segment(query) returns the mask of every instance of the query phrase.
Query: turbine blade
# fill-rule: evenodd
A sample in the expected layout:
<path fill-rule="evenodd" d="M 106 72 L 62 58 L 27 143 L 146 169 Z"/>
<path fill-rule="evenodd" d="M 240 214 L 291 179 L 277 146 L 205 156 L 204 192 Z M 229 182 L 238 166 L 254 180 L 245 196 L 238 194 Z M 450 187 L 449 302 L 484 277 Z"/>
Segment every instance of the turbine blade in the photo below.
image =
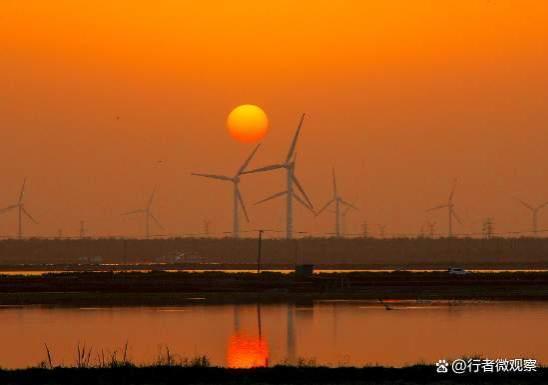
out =
<path fill-rule="evenodd" d="M 38 224 L 38 223 L 30 214 L 23 206 L 22 210 L 25 215 L 33 222 L 36 224 Z"/>
<path fill-rule="evenodd" d="M 334 198 L 329 201 L 318 211 L 316 215 L 319 215 L 332 204 L 335 200 L 335 198 Z"/>
<path fill-rule="evenodd" d="M 2 214 L 8 211 L 17 207 L 19 206 L 17 205 L 13 205 L 0 209 L 0 214 Z"/>
<path fill-rule="evenodd" d="M 350 203 L 342 199 L 341 198 L 340 202 L 345 205 L 346 205 L 349 210 L 350 208 L 356 210 L 360 210 L 357 207 Z"/>
<path fill-rule="evenodd" d="M 243 198 L 239 189 L 238 187 L 237 192 L 237 196 L 241 206 L 243 212 L 247 222 L 249 222 L 249 218 L 244 202 Z"/>
<path fill-rule="evenodd" d="M 536 209 L 539 210 L 543 208 L 547 205 L 548 205 L 548 202 L 546 202 L 542 204 L 537 207 Z"/>
<path fill-rule="evenodd" d="M 22 202 L 24 195 L 26 183 L 26 178 L 25 176 L 23 183 L 19 196 L 18 203 L 20 204 Z"/>
<path fill-rule="evenodd" d="M 259 148 L 261 144 L 259 142 L 250 155 L 242 165 L 236 174 L 236 176 L 240 175 L 245 169 L 249 164 L 252 159 Z"/>
<path fill-rule="evenodd" d="M 275 165 L 271 165 L 255 169 L 249 171 L 245 171 L 240 174 L 247 174 L 259 172 L 264 172 L 273 170 L 286 167 L 282 164 L 273 164 Z"/>
<path fill-rule="evenodd" d="M 518 198 L 514 198 L 524 206 L 529 209 L 533 211 L 535 210 L 532 206 L 522 200 Z"/>
<path fill-rule="evenodd" d="M 282 191 L 284 192 L 281 192 L 274 194 L 273 195 L 266 198 L 255 203 L 256 205 L 262 203 L 263 203 L 272 199 L 274 199 L 280 196 L 287 194 L 287 191 Z"/>
<path fill-rule="evenodd" d="M 149 213 L 150 218 L 152 218 L 155 223 L 156 223 L 159 228 L 163 230 L 164 228 L 157 218 L 151 213 Z"/>
<path fill-rule="evenodd" d="M 454 209 L 451 210 L 451 215 L 456 219 L 459 224 L 462 224 L 462 222 L 460 218 L 456 213 Z"/>
<path fill-rule="evenodd" d="M 195 173 L 191 173 L 192 176 L 197 176 L 216 179 L 227 181 L 233 181 L 233 178 L 225 176 L 219 175 L 209 174 Z"/>
<path fill-rule="evenodd" d="M 313 205 L 311 201 L 308 196 L 304 190 L 302 186 L 295 175 L 294 173 L 293 175 L 293 181 L 297 187 L 301 194 L 302 194 L 306 201 L 308 206 L 312 209 L 313 209 Z"/>
<path fill-rule="evenodd" d="M 297 194 L 293 193 L 293 198 L 307 209 L 311 211 L 314 215 L 316 215 L 315 211 L 300 197 Z"/>
<path fill-rule="evenodd" d="M 449 197 L 449 202 L 451 202 L 453 198 L 457 182 L 457 181 L 456 177 L 453 182 L 452 190 L 451 191 Z"/>
<path fill-rule="evenodd" d="M 147 204 L 147 206 L 149 209 L 152 205 L 156 190 L 156 188 L 155 186 L 151 194 Z"/>
<path fill-rule="evenodd" d="M 334 166 L 332 170 L 333 182 L 333 187 L 334 197 L 337 197 L 337 187 L 336 180 L 335 169 Z"/>
<path fill-rule="evenodd" d="M 291 159 L 295 150 L 299 134 L 302 127 L 303 121 L 304 123 L 305 114 L 302 114 L 300 121 L 295 134 L 292 141 L 288 154 L 286 158 L 286 163 L 288 163 Z"/>
<path fill-rule="evenodd" d="M 144 213 L 147 211 L 144 209 L 137 209 L 139 210 L 135 210 L 127 212 L 122 213 L 121 215 L 125 216 L 126 215 L 131 215 L 140 213 Z"/>
<path fill-rule="evenodd" d="M 437 210 L 442 208 L 446 208 L 450 206 L 447 204 L 443 204 L 445 205 L 441 205 L 430 208 L 426 210 L 427 212 Z"/>

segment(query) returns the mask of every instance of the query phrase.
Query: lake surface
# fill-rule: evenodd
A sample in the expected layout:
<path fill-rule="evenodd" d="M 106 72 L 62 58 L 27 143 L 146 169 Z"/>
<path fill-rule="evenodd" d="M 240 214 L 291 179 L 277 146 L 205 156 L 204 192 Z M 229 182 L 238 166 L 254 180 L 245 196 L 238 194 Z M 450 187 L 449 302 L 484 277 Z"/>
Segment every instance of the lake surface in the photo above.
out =
<path fill-rule="evenodd" d="M 44 343 L 51 349 L 54 364 L 74 364 L 77 344 L 92 347 L 94 357 L 102 348 L 105 353 L 122 350 L 127 341 L 130 360 L 139 363 L 152 363 L 166 347 L 181 358 L 207 355 L 213 364 L 234 367 L 270 365 L 286 361 L 295 364 L 300 358 L 328 365 L 352 365 L 377 364 L 399 366 L 421 361 L 432 363 L 438 360 L 478 355 L 488 358 L 533 358 L 548 364 L 548 303 L 532 302 L 441 302 L 390 301 L 389 306 L 395 311 L 387 311 L 383 305 L 368 301 L 323 301 L 302 305 L 193 305 L 180 307 L 86 308 L 0 307 L 0 366 L 11 368 L 35 365 L 46 358 Z"/>

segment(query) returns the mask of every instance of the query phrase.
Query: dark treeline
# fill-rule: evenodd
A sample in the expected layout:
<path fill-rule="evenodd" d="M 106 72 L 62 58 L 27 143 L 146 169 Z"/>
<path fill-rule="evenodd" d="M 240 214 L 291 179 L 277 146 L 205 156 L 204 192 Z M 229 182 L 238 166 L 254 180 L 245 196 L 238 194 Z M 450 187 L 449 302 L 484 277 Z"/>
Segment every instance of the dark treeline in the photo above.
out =
<path fill-rule="evenodd" d="M 295 240 L 265 239 L 262 245 L 262 262 L 266 264 L 281 264 L 312 263 L 317 265 L 326 264 L 352 264 L 373 267 L 427 268 L 437 266 L 442 267 L 458 265 L 464 267 L 548 268 L 548 238 L 503 238 L 483 239 L 463 238 L 455 239 L 403 238 L 385 239 L 363 238 L 342 239 L 332 238 L 302 238 Z M 257 256 L 257 240 L 251 238 L 243 239 L 181 238 L 159 239 L 123 239 L 105 238 L 101 239 L 37 239 L 15 240 L 9 239 L 0 241 L 0 264 L 47 264 L 100 263 L 149 263 L 153 262 L 190 263 L 255 264 Z"/>

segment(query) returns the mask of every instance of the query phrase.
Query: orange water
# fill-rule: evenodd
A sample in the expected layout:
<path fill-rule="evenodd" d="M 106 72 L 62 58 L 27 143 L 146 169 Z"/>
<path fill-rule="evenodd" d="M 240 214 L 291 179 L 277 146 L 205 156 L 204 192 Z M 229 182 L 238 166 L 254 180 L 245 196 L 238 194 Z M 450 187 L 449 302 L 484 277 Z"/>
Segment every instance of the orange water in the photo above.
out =
<path fill-rule="evenodd" d="M 548 315 L 548 303 L 460 302 L 456 303 L 440 302 L 418 303 L 413 301 L 391 302 L 390 306 L 396 311 L 386 311 L 382 305 L 369 301 L 326 301 L 302 306 L 284 305 L 196 305 L 180 307 L 140 308 L 80 308 L 0 307 L 0 367 L 23 367 L 36 364 L 46 358 L 44 344 L 49 346 L 55 364 L 73 364 L 77 343 L 93 348 L 92 358 L 102 349 L 105 353 L 120 349 L 128 342 L 130 359 L 139 363 L 152 362 L 165 347 L 180 357 L 208 356 L 213 364 L 228 366 L 270 365 L 285 361 L 295 362 L 300 358 L 315 360 L 319 364 L 338 365 L 345 364 L 360 365 L 377 363 L 398 366 L 421 361 L 428 362 L 464 356 L 479 355 L 490 358 L 534 358 L 548 363 L 548 330 L 545 326 Z"/>

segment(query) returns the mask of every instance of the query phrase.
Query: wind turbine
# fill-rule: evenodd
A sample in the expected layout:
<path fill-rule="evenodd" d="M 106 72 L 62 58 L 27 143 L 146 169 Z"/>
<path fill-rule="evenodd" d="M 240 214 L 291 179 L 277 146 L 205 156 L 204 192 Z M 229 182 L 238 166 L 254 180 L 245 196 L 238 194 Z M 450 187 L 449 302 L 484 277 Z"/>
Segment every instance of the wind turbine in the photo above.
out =
<path fill-rule="evenodd" d="M 296 154 L 295 151 L 299 135 L 306 114 L 302 114 L 301 118 L 284 162 L 263 167 L 248 171 L 242 172 L 245 174 L 270 171 L 284 168 L 286 171 L 286 178 L 287 188 L 285 191 L 279 192 L 255 203 L 255 204 L 259 204 L 281 196 L 286 196 L 286 239 L 293 239 L 293 199 L 294 199 L 308 209 L 314 212 L 313 206 L 309 198 L 295 175 Z M 298 191 L 302 194 L 301 198 L 293 188 L 297 187 Z"/>
<path fill-rule="evenodd" d="M 448 237 L 453 237 L 453 221 L 452 223 L 453 218 L 456 219 L 459 224 L 463 224 L 462 223 L 459 217 L 456 213 L 454 207 L 453 199 L 456 186 L 456 178 L 453 182 L 452 190 L 451 191 L 447 203 L 437 206 L 431 208 L 427 210 L 427 212 L 436 210 L 444 208 L 448 208 Z"/>
<path fill-rule="evenodd" d="M 347 234 L 347 222 L 346 220 L 348 212 L 353 208 L 349 206 L 342 211 L 341 216 L 341 232 L 342 236 L 346 236 Z"/>
<path fill-rule="evenodd" d="M 535 207 L 528 204 L 520 199 L 516 198 L 521 204 L 532 212 L 532 231 L 535 237 L 538 233 L 538 215 L 539 211 L 547 205 L 548 205 L 548 201 L 542 204 Z"/>
<path fill-rule="evenodd" d="M 338 193 L 336 179 L 334 167 L 332 173 L 333 177 L 333 195 L 332 199 L 327 202 L 319 211 L 316 215 L 319 215 L 332 204 L 335 203 L 335 211 L 334 209 L 335 217 L 335 235 L 340 238 L 341 234 L 341 217 L 345 217 L 349 209 L 357 210 L 357 208 L 352 204 L 344 200 Z M 345 211 L 341 213 L 341 206 L 345 206 Z"/>
<path fill-rule="evenodd" d="M 17 203 L 6 207 L 0 210 L 0 215 L 13 209 L 18 209 L 18 238 L 21 239 L 23 235 L 22 224 L 22 220 L 23 214 L 34 223 L 36 224 L 38 223 L 29 213 L 25 208 L 25 205 L 23 200 L 25 192 L 26 182 L 26 178 L 25 178 L 21 189 Z"/>
<path fill-rule="evenodd" d="M 238 239 L 240 234 L 239 215 L 239 208 L 241 207 L 247 221 L 249 222 L 248 214 L 239 188 L 240 176 L 242 175 L 258 149 L 260 145 L 259 143 L 254 149 L 250 155 L 237 171 L 235 175 L 231 177 L 222 175 L 192 173 L 193 176 L 198 176 L 226 181 L 233 183 L 233 237 Z"/>
<path fill-rule="evenodd" d="M 148 200 L 146 205 L 144 209 L 139 209 L 123 213 L 122 215 L 144 214 L 145 218 L 145 234 L 147 239 L 150 238 L 150 218 L 155 222 L 157 226 L 163 229 L 163 227 L 158 220 L 153 214 L 151 209 L 153 201 L 155 194 L 155 188 L 150 196 L 149 200 Z"/>

